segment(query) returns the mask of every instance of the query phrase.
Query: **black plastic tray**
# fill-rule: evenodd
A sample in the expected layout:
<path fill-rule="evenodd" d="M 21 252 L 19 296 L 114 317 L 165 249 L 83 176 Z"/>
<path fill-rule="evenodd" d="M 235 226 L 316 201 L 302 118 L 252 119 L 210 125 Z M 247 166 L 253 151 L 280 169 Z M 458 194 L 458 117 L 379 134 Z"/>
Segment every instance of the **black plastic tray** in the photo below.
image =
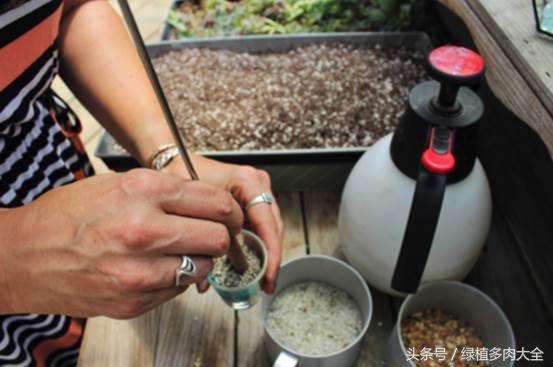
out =
<path fill-rule="evenodd" d="M 274 188 L 278 191 L 331 191 L 341 189 L 354 164 L 367 147 L 354 148 L 312 149 L 284 150 L 197 152 L 205 156 L 229 163 L 248 164 L 267 170 L 271 176 Z M 231 50 L 237 52 L 262 53 L 284 51 L 308 44 L 330 42 L 339 42 L 361 46 L 365 45 L 384 44 L 388 46 L 403 46 L 425 52 L 430 50 L 431 46 L 429 38 L 425 33 L 413 32 L 361 32 L 359 33 L 315 33 L 296 35 L 272 36 L 245 36 L 220 38 L 186 39 L 174 41 L 165 41 L 147 46 L 150 57 L 154 58 L 173 50 L 188 48 L 203 48 Z M 113 148 L 115 143 L 112 137 L 105 133 L 96 149 L 96 155 L 104 161 L 109 168 L 120 171 L 138 167 L 138 163 L 127 154 L 116 153 Z"/>

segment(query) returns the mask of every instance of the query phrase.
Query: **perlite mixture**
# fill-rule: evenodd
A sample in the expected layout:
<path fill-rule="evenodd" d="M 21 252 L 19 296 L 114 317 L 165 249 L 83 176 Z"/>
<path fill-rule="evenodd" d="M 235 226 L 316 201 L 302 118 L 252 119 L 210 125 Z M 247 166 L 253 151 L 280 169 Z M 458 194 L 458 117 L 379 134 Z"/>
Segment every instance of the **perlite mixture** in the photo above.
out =
<path fill-rule="evenodd" d="M 309 281 L 293 285 L 280 292 L 274 299 L 268 311 L 266 325 L 271 334 L 281 343 L 295 352 L 311 355 L 322 355 L 332 353 L 342 349 L 352 343 L 360 334 L 363 326 L 361 312 L 357 304 L 348 293 L 324 283 L 315 281 Z"/>
<path fill-rule="evenodd" d="M 309 148 L 366 147 L 393 130 L 404 110 L 409 90 L 424 78 L 423 53 L 403 47 L 386 47 L 377 45 L 369 48 L 336 43 L 311 45 L 286 52 L 265 54 L 237 53 L 225 50 L 191 49 L 170 52 L 157 58 L 153 62 L 178 125 L 190 149 L 197 151 L 257 150 Z"/>
<path fill-rule="evenodd" d="M 236 288 L 247 285 L 253 280 L 254 280 L 261 270 L 261 261 L 257 254 L 251 249 L 240 241 L 239 242 L 240 246 L 243 250 L 248 264 L 248 268 L 242 275 L 234 270 L 227 255 L 215 259 L 212 274 L 213 277 L 218 284 L 230 288 Z"/>
<path fill-rule="evenodd" d="M 430 348 L 431 352 L 446 351 L 443 360 L 442 357 L 443 353 L 434 358 L 413 360 L 416 366 L 421 367 L 467 367 L 488 366 L 487 361 L 468 360 L 462 356 L 462 352 L 463 348 L 482 348 L 483 344 L 480 338 L 475 331 L 466 321 L 458 319 L 453 315 L 440 310 L 430 309 L 414 313 L 401 321 L 401 335 L 405 348 L 414 348 L 414 353 L 419 354 L 423 348 Z"/>

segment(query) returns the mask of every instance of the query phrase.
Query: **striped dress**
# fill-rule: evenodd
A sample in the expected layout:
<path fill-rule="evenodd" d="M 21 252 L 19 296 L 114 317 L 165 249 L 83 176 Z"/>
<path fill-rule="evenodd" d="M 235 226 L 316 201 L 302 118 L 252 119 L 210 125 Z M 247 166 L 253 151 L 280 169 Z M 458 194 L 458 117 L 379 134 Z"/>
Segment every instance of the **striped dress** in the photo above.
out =
<path fill-rule="evenodd" d="M 28 204 L 45 192 L 53 188 L 92 174 L 92 169 L 82 148 L 75 136 L 76 131 L 65 128 L 66 118 L 63 107 L 49 91 L 52 80 L 58 70 L 57 38 L 63 5 L 63 0 L 0 0 L 0 207 L 11 208 Z M 61 315 L 18 314 L 14 315 L 0 315 L 0 366 L 75 366 L 82 332 L 83 320 Z"/>

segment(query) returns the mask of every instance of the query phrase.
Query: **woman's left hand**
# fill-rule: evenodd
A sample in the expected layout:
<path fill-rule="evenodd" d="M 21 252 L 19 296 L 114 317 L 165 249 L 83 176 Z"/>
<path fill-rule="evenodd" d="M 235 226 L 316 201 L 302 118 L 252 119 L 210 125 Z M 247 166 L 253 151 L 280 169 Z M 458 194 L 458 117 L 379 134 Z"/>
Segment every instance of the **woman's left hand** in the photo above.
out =
<path fill-rule="evenodd" d="M 193 162 L 201 181 L 212 184 L 229 191 L 241 206 L 245 209 L 247 203 L 257 196 L 263 193 L 268 193 L 272 195 L 270 177 L 265 171 L 256 169 L 250 166 L 243 166 L 223 163 L 192 154 Z M 269 256 L 267 268 L 264 279 L 263 286 L 264 291 L 270 294 L 274 291 L 281 260 L 281 246 L 283 235 L 283 225 L 277 201 L 273 200 L 273 204 L 258 204 L 251 207 L 245 212 L 245 225 L 259 235 L 266 245 L 268 250 Z M 189 176 L 181 159 L 177 157 L 162 171 L 189 178 Z M 199 290 L 204 290 L 200 285 Z"/>

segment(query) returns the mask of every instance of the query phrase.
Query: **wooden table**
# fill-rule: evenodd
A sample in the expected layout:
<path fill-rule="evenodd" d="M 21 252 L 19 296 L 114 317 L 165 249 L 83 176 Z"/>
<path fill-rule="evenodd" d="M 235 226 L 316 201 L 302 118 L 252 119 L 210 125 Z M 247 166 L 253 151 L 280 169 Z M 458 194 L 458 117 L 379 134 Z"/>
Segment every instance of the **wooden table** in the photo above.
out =
<path fill-rule="evenodd" d="M 545 351 L 546 362 L 553 360 L 553 231 L 550 212 L 553 205 L 553 79 L 553 41 L 535 33 L 530 0 L 438 0 L 461 18 L 459 24 L 446 16 L 452 41 L 476 48 L 488 62 L 487 83 L 482 93 L 491 102 L 481 140 L 480 155 L 491 183 L 494 202 L 494 215 L 492 227 L 484 252 L 466 281 L 483 290 L 493 298 L 505 312 L 510 320 L 516 335 L 518 346 L 532 349 L 537 346 Z M 202 297 L 191 291 L 136 320 L 116 321 L 101 317 L 88 320 L 79 361 L 82 367 L 95 366 L 265 366 L 269 364 L 262 347 L 262 331 L 257 309 L 236 313 L 225 306 L 212 291 Z M 309 253 L 341 256 L 336 234 L 336 221 L 339 193 L 303 193 L 278 194 L 285 222 L 284 259 Z M 400 302 L 373 290 L 374 312 L 372 323 L 357 362 L 357 366 L 381 366 L 388 336 Z M 506 107 L 497 107 L 496 96 Z M 531 367 L 544 364 L 526 363 Z"/>
<path fill-rule="evenodd" d="M 121 321 L 100 317 L 88 319 L 79 361 L 81 367 L 131 366 L 135 367 L 168 366 L 204 367 L 249 366 L 256 367 L 271 366 L 265 353 L 262 341 L 262 331 L 258 306 L 248 311 L 235 312 L 226 306 L 211 289 L 206 295 L 198 295 L 194 289 L 189 289 L 186 293 L 158 308 L 136 319 Z M 494 299 L 507 314 L 517 337 L 518 346 L 533 349 L 536 345 L 545 351 L 552 350 L 553 334 L 524 265 L 517 258 L 517 250 L 503 216 L 496 211 L 486 247 L 477 264 L 467 279 L 468 283 L 482 289 Z M 277 195 L 286 228 L 284 243 L 284 260 L 307 254 L 321 254 L 342 257 L 336 231 L 339 197 L 339 193 L 289 193 Z M 355 366 L 382 366 L 390 330 L 393 326 L 401 300 L 371 289 L 374 306 L 373 318 Z M 519 365 L 536 366 L 541 364 L 533 363 L 519 363 Z"/>
<path fill-rule="evenodd" d="M 100 317 L 88 319 L 78 365 L 84 367 L 132 366 L 137 367 L 168 366 L 203 367 L 262 367 L 271 365 L 265 353 L 262 341 L 263 332 L 257 306 L 247 311 L 235 312 L 226 306 L 211 289 L 206 295 L 200 295 L 193 289 L 189 289 L 186 293 L 139 318 L 121 321 Z M 511 323 L 516 335 L 518 346 L 532 349 L 537 346 L 545 352 L 552 351 L 553 333 L 523 263 L 517 260 L 517 250 L 503 216 L 496 209 L 491 230 L 484 250 L 476 266 L 467 278 L 467 282 L 483 290 L 494 299 L 505 312 Z M 338 193 L 288 193 L 278 195 L 286 230 L 284 242 L 284 260 L 308 254 L 323 254 L 342 258 L 336 230 L 339 198 Z M 383 366 L 389 333 L 394 324 L 401 301 L 371 288 L 374 306 L 373 316 L 369 330 L 363 342 L 360 354 L 355 366 Z M 517 365 L 537 366 L 542 364 L 521 362 Z"/>

